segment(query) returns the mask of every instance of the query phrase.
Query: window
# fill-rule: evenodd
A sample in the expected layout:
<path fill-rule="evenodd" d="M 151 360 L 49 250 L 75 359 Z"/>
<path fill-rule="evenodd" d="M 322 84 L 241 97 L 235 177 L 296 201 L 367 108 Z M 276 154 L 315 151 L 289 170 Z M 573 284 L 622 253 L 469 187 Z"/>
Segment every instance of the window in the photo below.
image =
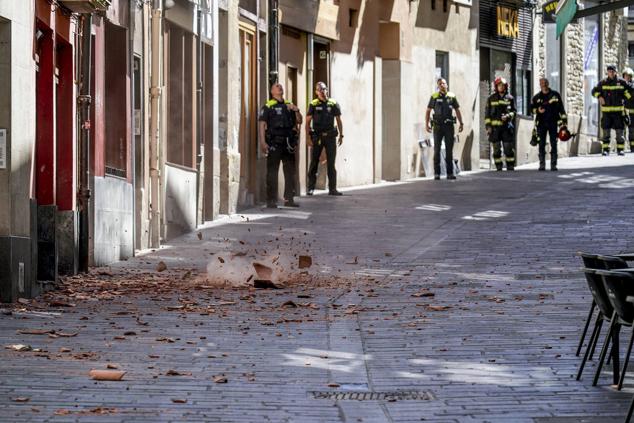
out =
<path fill-rule="evenodd" d="M 349 27 L 354 28 L 358 26 L 358 21 L 359 11 L 356 9 L 350 8 L 349 11 Z"/>
<path fill-rule="evenodd" d="M 435 74 L 434 87 L 435 89 L 436 80 L 439 78 L 444 78 L 449 85 L 449 53 L 442 51 L 436 51 L 436 67 Z"/>
<path fill-rule="evenodd" d="M 549 81 L 551 89 L 561 92 L 561 82 L 562 78 L 561 71 L 561 41 L 556 38 L 556 24 L 545 24 L 545 43 L 546 47 L 545 68 L 546 69 L 545 76 Z"/>
<path fill-rule="evenodd" d="M 106 90 L 104 95 L 105 125 L 105 172 L 110 175 L 122 177 L 127 177 L 128 143 L 128 127 L 129 117 L 127 113 L 127 77 L 128 73 L 127 50 L 125 46 L 127 45 L 126 29 L 113 24 L 107 23 L 105 33 L 105 69 L 104 73 Z"/>
<path fill-rule="evenodd" d="M 531 71 L 523 69 L 516 69 L 514 83 L 515 85 L 514 90 L 514 94 L 516 105 L 518 115 L 523 115 L 527 116 L 531 114 L 530 107 L 530 102 L 532 97 L 531 88 Z"/>
<path fill-rule="evenodd" d="M 195 101 L 194 71 L 193 67 L 194 49 L 193 35 L 174 25 L 169 25 L 168 37 L 169 41 L 167 79 L 167 120 L 167 162 L 194 169 L 196 152 L 195 139 L 195 122 L 196 112 L 194 107 Z"/>
<path fill-rule="evenodd" d="M 599 64 L 598 47 L 599 33 L 598 16 L 594 16 L 583 18 L 584 34 L 584 86 L 584 116 L 582 128 L 583 133 L 596 136 L 598 133 L 599 116 L 598 103 L 591 93 L 592 88 L 598 83 L 599 75 Z"/>

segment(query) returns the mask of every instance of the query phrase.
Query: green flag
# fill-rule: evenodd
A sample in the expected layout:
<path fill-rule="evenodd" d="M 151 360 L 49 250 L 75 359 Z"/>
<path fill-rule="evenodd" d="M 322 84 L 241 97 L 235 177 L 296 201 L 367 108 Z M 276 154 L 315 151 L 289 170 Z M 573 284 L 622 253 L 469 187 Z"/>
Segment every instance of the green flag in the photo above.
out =
<path fill-rule="evenodd" d="M 577 0 L 563 0 L 559 2 L 556 13 L 556 35 L 558 39 L 564 31 L 566 27 L 573 19 L 577 11 L 578 7 Z"/>

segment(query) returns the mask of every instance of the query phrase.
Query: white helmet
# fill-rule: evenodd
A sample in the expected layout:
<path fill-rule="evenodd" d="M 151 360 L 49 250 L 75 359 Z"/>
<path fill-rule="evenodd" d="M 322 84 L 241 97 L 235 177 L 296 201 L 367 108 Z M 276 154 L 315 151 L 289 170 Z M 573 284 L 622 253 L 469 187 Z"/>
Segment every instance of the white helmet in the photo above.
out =
<path fill-rule="evenodd" d="M 634 70 L 631 69 L 633 68 L 627 67 L 623 70 L 623 76 L 628 75 L 631 77 L 634 77 Z"/>

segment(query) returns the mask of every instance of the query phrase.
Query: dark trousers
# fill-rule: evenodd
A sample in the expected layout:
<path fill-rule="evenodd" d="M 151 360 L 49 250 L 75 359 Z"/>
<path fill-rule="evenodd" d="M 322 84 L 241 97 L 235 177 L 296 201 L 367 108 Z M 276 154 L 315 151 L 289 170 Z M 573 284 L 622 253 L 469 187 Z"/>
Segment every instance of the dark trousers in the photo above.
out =
<path fill-rule="evenodd" d="M 286 145 L 277 143 L 269 145 L 267 160 L 267 203 L 276 203 L 278 196 L 278 175 L 280 162 L 282 161 L 284 177 L 284 199 L 288 201 L 293 199 L 296 193 L 295 186 L 296 165 L 295 152 L 290 152 Z"/>
<path fill-rule="evenodd" d="M 498 127 L 493 127 L 489 137 L 489 141 L 492 145 L 494 162 L 497 170 L 502 170 L 504 166 L 505 161 L 507 169 L 514 169 L 515 163 L 515 156 L 514 133 L 513 128 L 506 126 L 500 126 Z M 502 158 L 502 147 L 505 158 Z"/>
<path fill-rule="evenodd" d="M 617 151 L 621 153 L 624 149 L 624 129 L 625 127 L 622 112 L 603 112 L 601 120 L 601 128 L 603 129 L 602 144 L 602 151 L 609 154 L 610 148 L 611 129 L 615 129 L 616 137 Z"/>
<path fill-rule="evenodd" d="M 441 172 L 441 150 L 442 142 L 444 139 L 446 157 L 445 157 L 447 176 L 450 176 L 454 174 L 453 152 L 454 138 L 454 125 L 452 124 L 434 124 L 433 137 L 434 135 L 434 168 L 435 176 L 440 176 Z"/>
<path fill-rule="evenodd" d="M 323 149 L 325 148 L 327 161 L 328 185 L 330 191 L 336 191 L 337 181 L 336 182 L 337 175 L 335 165 L 337 145 L 336 136 L 322 136 L 322 137 L 313 141 L 311 160 L 308 175 L 308 184 L 307 188 L 309 191 L 315 189 L 320 157 Z"/>
<path fill-rule="evenodd" d="M 630 146 L 630 151 L 634 153 L 634 114 L 630 115 L 631 120 L 628 129 L 628 138 Z"/>
<path fill-rule="evenodd" d="M 557 150 L 558 133 L 557 129 L 557 125 L 553 123 L 544 123 L 537 125 L 537 132 L 540 140 L 539 143 L 539 155 L 540 167 L 546 166 L 545 165 L 546 145 L 547 141 L 547 135 L 550 139 L 551 151 L 551 168 L 556 167 L 558 155 Z"/>

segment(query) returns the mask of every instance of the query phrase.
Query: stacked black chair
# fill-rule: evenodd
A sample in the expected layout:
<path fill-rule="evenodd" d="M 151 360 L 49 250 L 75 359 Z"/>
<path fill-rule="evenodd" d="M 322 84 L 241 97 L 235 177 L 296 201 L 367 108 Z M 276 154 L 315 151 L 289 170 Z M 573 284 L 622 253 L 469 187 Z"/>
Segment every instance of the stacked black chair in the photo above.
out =
<path fill-rule="evenodd" d="M 577 349 L 576 355 L 579 355 L 591 321 L 592 321 L 595 309 L 598 308 L 598 312 L 589 342 L 577 375 L 577 381 L 581 378 L 585 365 L 588 360 L 592 360 L 603 325 L 603 321 L 610 323 L 614 313 L 614 309 L 606 293 L 603 281 L 600 275 L 596 275 L 594 270 L 604 270 L 621 269 L 629 267 L 626 260 L 634 260 L 634 254 L 627 254 L 615 256 L 601 256 L 601 255 L 578 252 L 577 254 L 582 260 L 585 267 L 583 270 L 590 290 L 593 298 L 590 310 Z M 612 357 L 616 356 L 618 352 L 618 336 L 617 338 L 617 344 L 612 346 L 615 352 Z M 618 375 L 618 369 L 615 372 L 615 385 Z M 609 343 L 611 336 L 607 337 Z M 595 374 L 595 379 L 599 378 Z"/>
<path fill-rule="evenodd" d="M 620 270 L 622 271 L 596 270 L 594 273 L 602 278 L 609 300 L 614 310 L 607 336 L 600 355 L 598 368 L 592 385 L 596 385 L 607 353 L 608 345 L 611 339 L 613 346 L 613 357 L 615 369 L 618 369 L 618 352 L 619 336 L 620 330 L 624 326 L 633 328 L 624 358 L 624 362 L 620 376 L 615 382 L 619 391 L 622 387 L 634 340 L 634 304 L 627 302 L 627 298 L 634 295 L 634 274 L 631 272 Z"/>

